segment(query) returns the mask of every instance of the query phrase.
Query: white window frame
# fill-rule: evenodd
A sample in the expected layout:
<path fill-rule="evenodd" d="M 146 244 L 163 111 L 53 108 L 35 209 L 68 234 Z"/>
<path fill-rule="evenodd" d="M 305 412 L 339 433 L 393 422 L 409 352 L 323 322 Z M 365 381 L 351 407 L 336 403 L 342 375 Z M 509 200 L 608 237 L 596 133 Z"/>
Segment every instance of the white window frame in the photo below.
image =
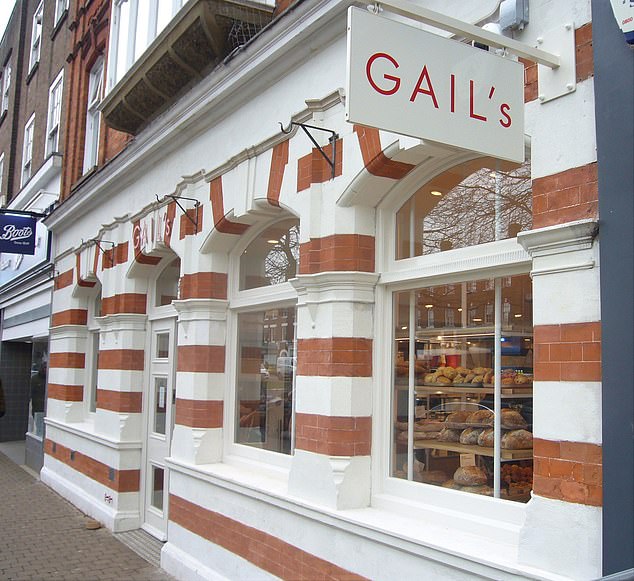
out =
<path fill-rule="evenodd" d="M 2 113 L 5 113 L 8 109 L 9 103 L 11 82 L 11 78 L 12 70 L 10 62 L 5 65 L 2 75 Z"/>
<path fill-rule="evenodd" d="M 36 64 L 39 62 L 41 53 L 43 12 L 43 0 L 42 0 L 35 12 L 33 17 L 31 42 L 29 71 L 32 71 Z"/>
<path fill-rule="evenodd" d="M 416 187 L 449 169 L 476 156 L 465 154 L 450 154 L 447 158 L 433 160 L 418 168 L 413 176 L 397 185 L 377 208 L 377 228 L 376 239 L 386 242 L 377 248 L 377 271 L 382 275 L 376 290 L 375 347 L 376 353 L 392 353 L 393 307 L 393 296 L 396 292 L 426 287 L 529 273 L 531 268 L 531 258 L 513 238 L 421 256 L 396 260 L 396 214 L 404 202 L 416 191 Z M 373 422 L 376 426 L 373 438 L 373 451 L 372 474 L 372 504 L 388 506 L 396 512 L 411 516 L 420 508 L 420 517 L 425 519 L 430 507 L 446 523 L 448 518 L 483 518 L 499 522 L 501 527 L 522 522 L 525 517 L 526 505 L 506 500 L 459 492 L 436 486 L 400 479 L 390 476 L 393 431 L 392 402 L 393 393 L 392 362 L 390 357 L 379 357 L 377 363 L 373 400 Z"/>
<path fill-rule="evenodd" d="M 242 462 L 250 462 L 264 463 L 274 468 L 285 470 L 290 470 L 293 453 L 289 454 L 279 453 L 242 444 L 235 442 L 236 415 L 236 389 L 237 379 L 238 316 L 242 313 L 272 309 L 297 309 L 297 293 L 289 282 L 239 291 L 240 258 L 244 250 L 267 228 L 284 219 L 280 218 L 251 234 L 249 238 L 244 237 L 236 247 L 230 258 L 229 272 L 233 274 L 229 279 L 228 295 L 230 300 L 227 322 L 226 377 L 225 394 L 224 419 L 223 425 L 228 427 L 223 432 L 225 461 L 229 463 Z M 294 397 L 293 406 L 297 405 Z M 291 446 L 294 450 L 294 441 Z"/>
<path fill-rule="evenodd" d="M 46 156 L 59 151 L 59 140 L 61 113 L 63 90 L 63 68 L 52 84 L 49 91 L 47 129 L 46 152 Z"/>
<path fill-rule="evenodd" d="M 104 70 L 104 60 L 101 56 L 95 63 L 92 68 L 89 75 L 88 98 L 86 116 L 85 140 L 83 172 L 84 174 L 97 165 L 98 161 L 99 143 L 101 118 L 100 105 L 103 98 Z"/>
<path fill-rule="evenodd" d="M 4 206 L 6 202 L 5 194 L 3 186 L 4 174 L 4 165 L 5 155 L 3 151 L 0 155 L 0 206 Z"/>
<path fill-rule="evenodd" d="M 100 328 L 97 317 L 101 316 L 101 289 L 98 283 L 99 291 L 90 298 L 87 316 L 87 328 L 88 332 L 86 342 L 86 360 L 84 385 L 86 390 L 84 394 L 85 411 L 88 417 L 93 417 L 96 412 L 98 381 L 98 359 L 100 348 Z"/>
<path fill-rule="evenodd" d="M 68 10 L 69 6 L 69 0 L 55 0 L 55 16 L 54 21 L 56 26 Z"/>
<path fill-rule="evenodd" d="M 21 188 L 28 182 L 32 175 L 33 155 L 34 123 L 35 125 L 35 115 L 33 113 L 25 125 L 22 157 Z"/>

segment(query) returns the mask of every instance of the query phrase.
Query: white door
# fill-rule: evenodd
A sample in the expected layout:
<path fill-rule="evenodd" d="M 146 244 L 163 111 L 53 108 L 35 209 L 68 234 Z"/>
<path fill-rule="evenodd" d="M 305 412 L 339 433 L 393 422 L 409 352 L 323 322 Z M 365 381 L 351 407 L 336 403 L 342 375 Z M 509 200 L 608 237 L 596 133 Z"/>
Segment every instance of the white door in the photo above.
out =
<path fill-rule="evenodd" d="M 151 323 L 151 349 L 149 367 L 149 384 L 147 394 L 147 411 L 145 415 L 147 421 L 144 469 L 144 521 L 143 528 L 161 540 L 166 540 L 167 526 L 167 513 L 169 489 L 169 475 L 164 459 L 170 455 L 171 438 L 175 416 L 175 401 L 176 397 L 174 385 L 176 362 L 175 318 Z"/>

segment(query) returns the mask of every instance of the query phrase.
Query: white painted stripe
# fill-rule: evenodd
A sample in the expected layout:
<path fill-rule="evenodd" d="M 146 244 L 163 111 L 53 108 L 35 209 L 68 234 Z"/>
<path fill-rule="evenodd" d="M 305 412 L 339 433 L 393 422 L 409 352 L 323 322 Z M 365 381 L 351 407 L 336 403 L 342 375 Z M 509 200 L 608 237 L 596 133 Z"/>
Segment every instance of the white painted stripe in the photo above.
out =
<path fill-rule="evenodd" d="M 363 417 L 372 415 L 372 378 L 332 377 L 318 377 L 296 376 L 296 412 L 330 416 L 353 417 Z"/>

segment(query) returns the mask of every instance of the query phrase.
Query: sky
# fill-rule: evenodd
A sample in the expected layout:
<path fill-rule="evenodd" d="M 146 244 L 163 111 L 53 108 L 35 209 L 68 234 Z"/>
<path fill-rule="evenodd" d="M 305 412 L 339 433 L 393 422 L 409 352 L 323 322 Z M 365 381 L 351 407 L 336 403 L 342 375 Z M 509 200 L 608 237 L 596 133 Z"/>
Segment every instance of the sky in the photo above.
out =
<path fill-rule="evenodd" d="M 7 23 L 9 19 L 15 3 L 15 0 L 0 0 L 0 39 L 4 33 Z"/>

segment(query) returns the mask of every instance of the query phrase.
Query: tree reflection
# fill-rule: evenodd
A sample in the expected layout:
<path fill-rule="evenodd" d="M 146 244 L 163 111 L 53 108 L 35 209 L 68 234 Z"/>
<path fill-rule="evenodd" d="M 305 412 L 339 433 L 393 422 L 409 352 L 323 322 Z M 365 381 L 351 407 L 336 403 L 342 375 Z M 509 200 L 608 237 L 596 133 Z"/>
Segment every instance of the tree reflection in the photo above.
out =
<path fill-rule="evenodd" d="M 282 283 L 296 276 L 297 268 L 297 264 L 299 260 L 299 227 L 295 225 L 279 237 L 278 241 L 269 251 L 264 260 L 265 275 L 271 285 Z"/>

